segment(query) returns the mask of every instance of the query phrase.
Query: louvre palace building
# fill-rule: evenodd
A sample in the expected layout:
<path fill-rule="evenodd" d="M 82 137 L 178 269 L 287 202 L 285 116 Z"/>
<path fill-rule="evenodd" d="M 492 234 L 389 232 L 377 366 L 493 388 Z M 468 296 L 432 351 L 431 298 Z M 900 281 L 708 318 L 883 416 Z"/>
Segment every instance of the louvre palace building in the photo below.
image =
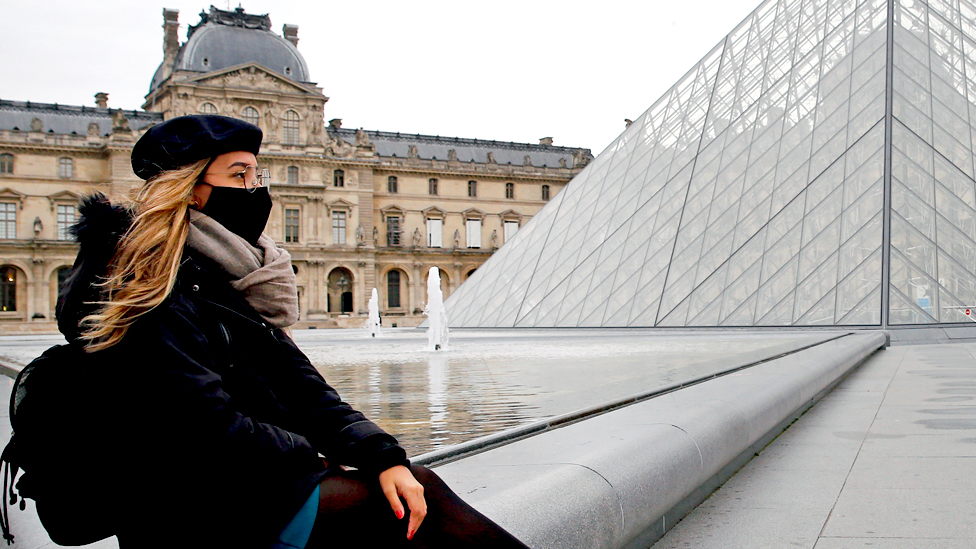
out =
<path fill-rule="evenodd" d="M 107 93 L 96 93 L 93 107 L 0 100 L 0 331 L 53 330 L 57 290 L 72 265 L 77 249 L 68 231 L 76 217 L 79 198 L 97 190 L 112 196 L 127 196 L 142 183 L 131 171 L 129 159 L 132 147 L 148 126 L 175 117 L 199 112 L 239 117 L 262 128 L 265 137 L 258 163 L 271 169 L 274 207 L 265 232 L 291 252 L 297 273 L 301 311 L 300 327 L 362 326 L 373 287 L 378 289 L 383 326 L 414 326 L 423 320 L 427 271 L 439 267 L 443 292 L 447 297 L 509 239 L 593 159 L 589 150 L 554 146 L 550 137 L 531 144 L 344 128 L 339 118 L 326 119 L 328 98 L 314 81 L 298 47 L 298 26 L 284 24 L 281 35 L 272 31 L 269 16 L 210 8 L 180 43 L 178 11 L 163 9 L 163 59 L 151 80 L 142 110 L 110 108 Z"/>

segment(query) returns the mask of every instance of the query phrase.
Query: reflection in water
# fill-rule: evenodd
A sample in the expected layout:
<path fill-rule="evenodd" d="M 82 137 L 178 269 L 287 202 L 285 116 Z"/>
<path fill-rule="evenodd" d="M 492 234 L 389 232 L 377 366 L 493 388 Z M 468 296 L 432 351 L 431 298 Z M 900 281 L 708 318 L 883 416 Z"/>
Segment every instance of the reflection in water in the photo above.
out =
<path fill-rule="evenodd" d="M 431 443 L 435 445 L 447 439 L 449 432 L 446 427 L 449 413 L 447 408 L 446 387 L 447 361 L 443 354 L 436 353 L 429 356 L 428 381 L 428 408 L 430 417 Z"/>
<path fill-rule="evenodd" d="M 305 334 L 297 342 L 344 399 L 396 437 L 412 456 L 535 421 L 650 391 L 672 383 L 714 374 L 737 364 L 767 357 L 832 337 L 831 333 L 717 335 L 680 337 L 642 334 L 618 335 L 606 331 L 590 336 L 581 331 L 570 337 L 545 334 L 527 337 L 508 332 L 499 336 L 483 333 L 452 338 L 450 351 L 427 352 L 424 332 L 385 333 L 382 340 L 360 333 L 358 339 L 329 333 Z"/>
<path fill-rule="evenodd" d="M 485 364 L 460 363 L 456 368 L 447 352 L 425 353 L 424 361 L 383 362 L 366 365 L 353 363 L 335 364 L 320 368 L 345 401 L 361 411 L 398 439 L 412 456 L 517 426 L 540 417 L 536 407 L 520 402 L 519 398 L 546 392 L 539 388 L 526 388 L 515 385 L 497 385 Z"/>

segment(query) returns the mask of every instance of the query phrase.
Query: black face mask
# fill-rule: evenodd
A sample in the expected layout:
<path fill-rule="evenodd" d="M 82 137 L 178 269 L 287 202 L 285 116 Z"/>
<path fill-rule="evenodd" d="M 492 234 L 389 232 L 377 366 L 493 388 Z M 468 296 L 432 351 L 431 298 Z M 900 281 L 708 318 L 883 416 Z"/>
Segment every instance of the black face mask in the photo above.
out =
<path fill-rule="evenodd" d="M 205 205 L 200 211 L 255 246 L 267 223 L 272 207 L 272 202 L 269 189 L 265 187 L 249 191 L 242 188 L 232 187 L 213 186 Z"/>

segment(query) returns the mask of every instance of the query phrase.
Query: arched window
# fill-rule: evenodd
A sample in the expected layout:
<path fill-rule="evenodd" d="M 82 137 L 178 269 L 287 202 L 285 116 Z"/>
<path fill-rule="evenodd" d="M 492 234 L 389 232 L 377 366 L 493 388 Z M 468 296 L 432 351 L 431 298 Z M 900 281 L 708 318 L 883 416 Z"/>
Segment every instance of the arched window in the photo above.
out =
<path fill-rule="evenodd" d="M 514 183 L 508 182 L 510 183 L 506 183 L 505 188 L 505 197 L 508 199 L 514 199 Z"/>
<path fill-rule="evenodd" d="M 388 176 L 388 192 L 392 194 L 398 193 L 398 180 L 396 176 Z"/>
<path fill-rule="evenodd" d="M 69 179 L 73 177 L 73 161 L 71 158 L 63 157 L 59 159 L 59 177 L 65 179 Z"/>
<path fill-rule="evenodd" d="M 284 144 L 293 145 L 299 144 L 300 130 L 300 118 L 297 112 L 289 110 L 284 113 L 282 125 L 283 127 L 283 138 Z"/>
<path fill-rule="evenodd" d="M 244 121 L 254 125 L 258 125 L 259 118 L 259 114 L 257 110 L 253 107 L 247 106 L 242 109 L 241 113 L 241 117 Z"/>
<path fill-rule="evenodd" d="M 542 192 L 541 199 L 546 201 L 550 200 L 550 186 L 548 185 L 542 185 Z"/>
<path fill-rule="evenodd" d="M 14 159 L 14 155 L 8 153 L 0 154 L 0 174 L 13 174 Z"/>
<path fill-rule="evenodd" d="M 387 277 L 388 289 L 388 308 L 397 308 L 401 307 L 400 290 L 401 276 L 399 270 L 389 270 Z"/>
<path fill-rule="evenodd" d="M 297 185 L 299 182 L 299 168 L 296 166 L 288 166 L 287 171 L 287 183 L 293 185 Z"/>
<path fill-rule="evenodd" d="M 468 196 L 471 197 L 476 197 L 477 195 L 477 181 L 471 180 L 472 181 L 468 181 Z"/>
<path fill-rule="evenodd" d="M 430 195 L 438 195 L 438 180 L 435 178 L 430 178 L 429 181 L 429 187 L 428 191 Z"/>
<path fill-rule="evenodd" d="M 0 310 L 5 312 L 16 311 L 16 281 L 17 271 L 14 267 L 5 266 L 0 269 Z"/>
<path fill-rule="evenodd" d="M 200 112 L 204 114 L 217 114 L 218 110 L 214 104 L 208 102 L 202 104 L 200 108 Z"/>
<path fill-rule="evenodd" d="M 338 170 L 334 170 L 334 187 L 344 187 L 344 171 L 340 169 L 336 169 Z"/>

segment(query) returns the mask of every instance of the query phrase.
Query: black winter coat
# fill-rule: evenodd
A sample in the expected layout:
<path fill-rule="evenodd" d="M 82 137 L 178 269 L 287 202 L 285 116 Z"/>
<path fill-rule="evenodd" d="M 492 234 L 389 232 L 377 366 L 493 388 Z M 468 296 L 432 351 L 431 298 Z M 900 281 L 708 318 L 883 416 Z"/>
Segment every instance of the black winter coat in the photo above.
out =
<path fill-rule="evenodd" d="M 121 547 L 268 547 L 326 473 L 318 453 L 331 461 L 377 473 L 389 467 L 409 462 L 396 440 L 340 399 L 286 333 L 269 326 L 229 285 L 227 275 L 211 261 L 187 249 L 175 286 L 167 301 L 135 322 L 119 345 L 87 356 L 96 398 L 89 409 L 78 411 L 91 416 L 88 447 L 68 449 L 98 485 L 97 501 L 116 522 Z M 98 297 L 93 283 L 103 276 L 119 239 L 130 223 L 130 213 L 98 195 L 84 200 L 75 233 L 81 248 L 71 275 L 59 299 L 59 327 L 69 341 L 78 339 L 78 321 L 93 308 L 85 303 Z"/>

